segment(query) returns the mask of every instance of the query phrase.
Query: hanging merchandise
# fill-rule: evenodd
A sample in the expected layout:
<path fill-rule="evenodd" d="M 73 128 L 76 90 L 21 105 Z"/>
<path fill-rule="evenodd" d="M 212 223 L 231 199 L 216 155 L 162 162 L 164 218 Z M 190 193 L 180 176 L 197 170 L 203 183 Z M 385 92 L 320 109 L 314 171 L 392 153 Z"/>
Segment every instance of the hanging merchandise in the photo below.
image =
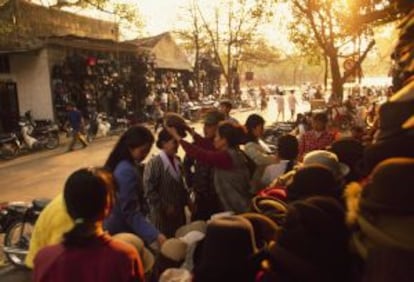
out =
<path fill-rule="evenodd" d="M 63 58 L 53 66 L 51 75 L 55 109 L 58 120 L 63 124 L 67 114 L 64 106 L 69 102 L 74 103 L 82 113 L 85 118 L 90 118 L 94 113 L 105 112 L 108 116 L 117 117 L 136 116 L 140 110 L 142 102 L 151 87 L 150 84 L 155 81 L 152 66 L 149 60 L 144 56 L 136 56 L 132 54 L 124 54 L 115 58 L 114 54 L 107 52 L 100 52 L 100 53 L 76 50 L 70 55 Z"/>

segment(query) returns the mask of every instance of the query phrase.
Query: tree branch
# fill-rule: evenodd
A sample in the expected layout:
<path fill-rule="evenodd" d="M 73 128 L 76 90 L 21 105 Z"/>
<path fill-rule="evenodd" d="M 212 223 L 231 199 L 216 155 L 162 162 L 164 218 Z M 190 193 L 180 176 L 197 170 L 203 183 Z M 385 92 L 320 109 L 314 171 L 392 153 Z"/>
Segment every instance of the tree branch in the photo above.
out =
<path fill-rule="evenodd" d="M 298 8 L 301 12 L 307 16 L 311 26 L 311 28 L 315 36 L 317 42 L 323 51 L 327 54 L 328 54 L 328 50 L 326 45 L 326 41 L 324 42 L 321 36 L 317 30 L 315 21 L 314 20 L 312 13 L 309 7 L 306 8 L 308 9 L 303 8 L 301 4 L 296 0 L 291 1 L 293 2 L 294 6 Z M 309 6 L 309 1 L 308 4 Z"/>
<path fill-rule="evenodd" d="M 226 79 L 228 78 L 228 75 L 226 71 L 223 63 L 219 55 L 219 52 L 217 47 L 217 43 L 215 39 L 215 37 L 212 31 L 209 27 L 207 22 L 204 16 L 201 11 L 200 7 L 197 4 L 197 9 L 200 16 L 203 22 L 205 28 L 210 37 L 213 47 L 213 49 L 216 59 L 218 62 L 222 72 Z"/>
<path fill-rule="evenodd" d="M 357 61 L 354 65 L 349 71 L 345 71 L 343 76 L 341 79 L 342 82 L 345 82 L 360 66 L 366 57 L 369 51 L 373 48 L 375 44 L 375 40 L 371 40 L 367 47 L 364 51 L 362 55 L 362 56 L 359 57 Z"/>

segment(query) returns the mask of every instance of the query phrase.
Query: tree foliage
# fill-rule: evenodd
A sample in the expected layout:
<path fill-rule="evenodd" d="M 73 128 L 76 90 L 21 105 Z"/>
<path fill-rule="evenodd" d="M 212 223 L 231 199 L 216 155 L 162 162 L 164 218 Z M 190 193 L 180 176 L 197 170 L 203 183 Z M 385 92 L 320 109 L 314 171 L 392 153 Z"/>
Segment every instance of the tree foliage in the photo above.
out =
<path fill-rule="evenodd" d="M 228 88 L 228 94 L 232 95 L 233 82 L 236 77 L 239 66 L 243 59 L 253 59 L 252 56 L 248 56 L 245 50 L 252 49 L 249 47 L 260 43 L 260 37 L 257 31 L 262 24 L 269 21 L 273 15 L 271 8 L 273 4 L 273 0 L 227 0 L 222 2 L 214 8 L 214 17 L 207 17 L 205 12 L 200 7 L 198 1 L 193 1 L 196 14 L 193 14 L 193 18 L 196 17 L 200 20 L 199 30 L 193 28 L 188 34 L 199 34 L 201 38 L 208 37 L 208 47 L 216 60 L 227 82 Z"/>
<path fill-rule="evenodd" d="M 50 8 L 61 9 L 72 7 L 77 7 L 85 9 L 90 9 L 95 10 L 106 13 L 110 15 L 114 15 L 117 19 L 122 27 L 126 29 L 135 29 L 136 31 L 140 31 L 144 25 L 142 18 L 140 14 L 137 6 L 126 3 L 120 3 L 115 1 L 107 0 L 78 0 L 72 1 L 62 0 L 58 0 L 55 4 L 51 5 Z"/>
<path fill-rule="evenodd" d="M 374 24 L 378 25 L 394 21 L 405 16 L 414 6 L 414 1 L 410 0 L 346 0 L 349 7 L 353 16 L 351 19 L 355 27 L 363 24 Z"/>
<path fill-rule="evenodd" d="M 321 54 L 329 65 L 332 81 L 332 91 L 335 98 L 341 101 L 343 93 L 343 85 L 352 74 L 358 69 L 368 53 L 374 45 L 373 32 L 368 24 L 360 24 L 356 26 L 353 21 L 355 18 L 355 8 L 351 9 L 345 1 L 315 0 L 291 0 L 294 20 L 290 27 L 292 41 L 296 43 L 302 52 L 308 55 L 317 54 Z M 355 60 L 355 64 L 349 69 L 341 73 L 340 60 L 340 56 L 351 57 Z M 355 48 L 357 41 L 360 45 Z"/>
<path fill-rule="evenodd" d="M 244 65 L 256 66 L 261 67 L 265 67 L 273 63 L 277 63 L 281 60 L 281 55 L 280 50 L 273 46 L 270 46 L 266 40 L 262 38 L 258 38 L 254 44 L 250 44 L 245 46 L 242 51 L 240 55 L 240 62 Z"/>

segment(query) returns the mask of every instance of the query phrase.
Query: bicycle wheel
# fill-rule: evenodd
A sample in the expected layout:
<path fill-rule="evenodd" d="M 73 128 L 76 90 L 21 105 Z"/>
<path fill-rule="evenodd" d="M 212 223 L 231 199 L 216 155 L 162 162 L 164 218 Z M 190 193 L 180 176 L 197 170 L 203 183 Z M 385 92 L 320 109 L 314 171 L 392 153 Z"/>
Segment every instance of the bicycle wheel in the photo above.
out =
<path fill-rule="evenodd" d="M 34 226 L 34 224 L 30 222 L 17 221 L 12 224 L 6 232 L 4 239 L 4 252 L 9 262 L 16 266 L 21 267 L 25 267 L 25 259 L 28 252 L 30 241 Z"/>

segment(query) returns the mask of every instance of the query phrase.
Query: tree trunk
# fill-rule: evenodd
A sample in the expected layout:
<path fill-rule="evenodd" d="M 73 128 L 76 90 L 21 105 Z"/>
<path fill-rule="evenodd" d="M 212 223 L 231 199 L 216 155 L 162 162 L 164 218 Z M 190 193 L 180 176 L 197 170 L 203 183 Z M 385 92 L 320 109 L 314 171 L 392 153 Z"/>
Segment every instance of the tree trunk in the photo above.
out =
<path fill-rule="evenodd" d="M 325 54 L 324 56 L 324 88 L 327 89 L 328 83 L 328 76 L 329 70 L 328 61 L 329 61 L 327 56 Z"/>
<path fill-rule="evenodd" d="M 195 61 L 194 68 L 195 86 L 196 89 L 195 89 L 197 93 L 194 93 L 197 98 L 199 98 L 198 96 L 201 91 L 200 86 L 200 64 L 199 55 L 200 51 L 199 40 L 198 35 L 196 35 L 195 40 Z"/>
<path fill-rule="evenodd" d="M 232 2 L 230 1 L 229 3 L 228 20 L 229 41 L 227 44 L 227 90 L 227 94 L 230 99 L 232 98 L 233 75 L 232 64 L 232 57 L 231 50 L 233 38 L 232 25 Z"/>
<path fill-rule="evenodd" d="M 337 50 L 335 49 L 329 54 L 328 54 L 330 65 L 332 81 L 332 94 L 335 101 L 342 102 L 343 98 L 343 83 L 340 71 L 340 68 L 338 59 Z"/>
<path fill-rule="evenodd" d="M 226 76 L 227 84 L 227 94 L 231 99 L 232 95 L 232 83 L 233 77 L 231 63 L 231 44 L 228 44 L 227 49 L 227 78 Z"/>

